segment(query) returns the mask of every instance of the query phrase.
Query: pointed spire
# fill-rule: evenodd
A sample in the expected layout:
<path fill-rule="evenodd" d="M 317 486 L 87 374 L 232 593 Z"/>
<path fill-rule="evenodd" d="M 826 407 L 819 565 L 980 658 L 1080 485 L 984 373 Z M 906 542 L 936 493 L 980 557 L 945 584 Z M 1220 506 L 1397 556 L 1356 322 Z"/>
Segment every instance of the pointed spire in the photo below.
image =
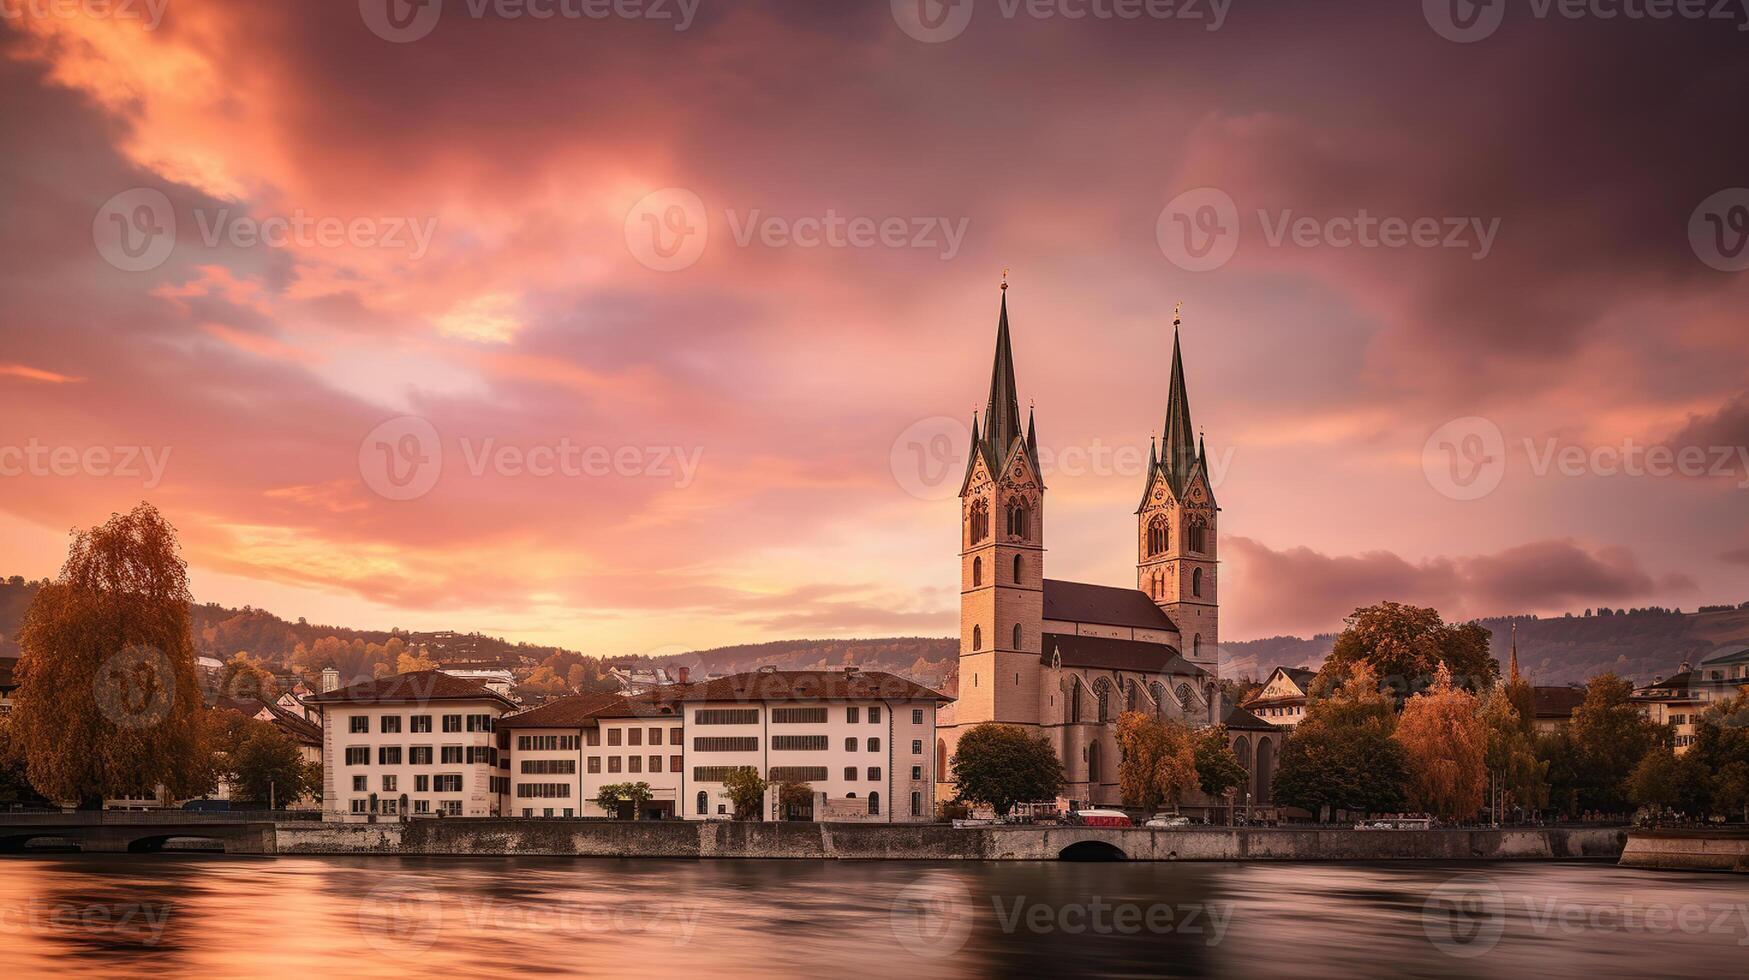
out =
<path fill-rule="evenodd" d="M 1510 681 L 1516 683 L 1520 678 L 1516 639 L 1517 632 L 1515 620 L 1511 627 L 1511 644 L 1509 676 Z"/>
<path fill-rule="evenodd" d="M 1016 383 L 1006 303 L 1006 278 L 1003 279 L 997 341 L 988 400 L 984 416 L 985 428 L 984 447 L 989 464 L 993 470 L 999 466 L 1021 434 Z"/>
<path fill-rule="evenodd" d="M 1035 466 L 1038 459 L 1037 441 L 1034 417 L 1034 408 L 1029 403 L 1026 437 L 1027 448 L 1029 458 L 1033 460 Z"/>
<path fill-rule="evenodd" d="M 1197 456 L 1195 431 L 1192 425 L 1183 368 L 1179 331 L 1182 315 L 1175 309 L 1173 348 L 1166 417 L 1162 445 L 1161 465 L 1165 470 L 1168 482 L 1175 494 L 1181 494 L 1190 470 Z"/>

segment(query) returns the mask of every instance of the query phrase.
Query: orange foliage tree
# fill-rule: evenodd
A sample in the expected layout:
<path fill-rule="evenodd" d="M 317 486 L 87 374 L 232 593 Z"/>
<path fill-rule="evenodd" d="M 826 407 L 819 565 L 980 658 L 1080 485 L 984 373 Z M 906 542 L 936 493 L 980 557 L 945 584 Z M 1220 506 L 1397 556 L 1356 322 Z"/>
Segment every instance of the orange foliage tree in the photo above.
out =
<path fill-rule="evenodd" d="M 1117 724 L 1117 742 L 1121 757 L 1118 768 L 1120 792 L 1126 805 L 1151 811 L 1164 802 L 1178 803 L 1185 791 L 1199 784 L 1199 775 L 1196 765 L 1194 741 L 1189 730 L 1176 721 L 1158 718 L 1142 712 L 1125 712 L 1119 716 Z"/>
<path fill-rule="evenodd" d="M 1482 806 L 1488 772 L 1486 763 L 1487 733 L 1474 696 L 1454 686 L 1449 671 L 1441 663 L 1431 689 L 1406 701 L 1393 736 L 1403 747 L 1408 766 L 1407 794 L 1411 805 L 1444 819 L 1455 820 L 1473 818 Z"/>

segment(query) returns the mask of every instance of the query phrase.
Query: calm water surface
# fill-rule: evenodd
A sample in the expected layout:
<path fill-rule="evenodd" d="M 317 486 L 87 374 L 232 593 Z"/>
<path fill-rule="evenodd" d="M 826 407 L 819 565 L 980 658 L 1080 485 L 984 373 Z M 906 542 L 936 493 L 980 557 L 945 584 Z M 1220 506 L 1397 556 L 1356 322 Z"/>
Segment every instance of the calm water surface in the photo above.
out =
<path fill-rule="evenodd" d="M 1601 863 L 1429 864 L 1132 864 L 717 861 L 118 856 L 68 854 L 0 857 L 0 977 L 57 975 L 342 976 L 470 975 L 536 972 L 586 976 L 787 977 L 1163 976 L 1324 977 L 1348 976 L 1525 977 L 1743 976 L 1749 972 L 1749 881 L 1742 876 L 1633 871 Z"/>

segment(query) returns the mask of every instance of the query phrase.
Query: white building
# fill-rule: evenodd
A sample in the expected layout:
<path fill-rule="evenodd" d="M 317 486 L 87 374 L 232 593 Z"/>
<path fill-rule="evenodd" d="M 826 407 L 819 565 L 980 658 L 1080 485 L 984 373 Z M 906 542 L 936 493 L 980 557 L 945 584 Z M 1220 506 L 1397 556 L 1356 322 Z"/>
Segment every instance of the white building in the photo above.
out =
<path fill-rule="evenodd" d="M 1317 672 L 1307 668 L 1277 666 L 1257 694 L 1243 704 L 1244 708 L 1260 719 L 1278 726 L 1295 727 L 1304 719 L 1310 689 Z"/>
<path fill-rule="evenodd" d="M 307 702 L 321 712 L 324 773 L 324 808 L 328 819 L 363 821 L 379 816 L 497 816 L 506 787 L 499 769 L 499 751 L 495 735 L 498 719 L 514 707 L 513 702 L 477 683 L 432 670 L 363 681 L 314 695 Z"/>
<path fill-rule="evenodd" d="M 727 820 L 734 812 L 722 781 L 733 768 L 751 767 L 770 782 L 805 782 L 813 791 L 813 804 L 782 815 L 776 812 L 775 794 L 769 794 L 763 817 L 868 822 L 932 821 L 936 709 L 947 698 L 895 675 L 851 669 L 827 672 L 765 670 L 692 683 L 664 685 L 638 695 L 576 695 L 504 718 L 510 762 L 504 813 L 522 816 L 607 816 L 595 800 L 604 784 L 647 782 L 652 797 L 640 817 Z"/>

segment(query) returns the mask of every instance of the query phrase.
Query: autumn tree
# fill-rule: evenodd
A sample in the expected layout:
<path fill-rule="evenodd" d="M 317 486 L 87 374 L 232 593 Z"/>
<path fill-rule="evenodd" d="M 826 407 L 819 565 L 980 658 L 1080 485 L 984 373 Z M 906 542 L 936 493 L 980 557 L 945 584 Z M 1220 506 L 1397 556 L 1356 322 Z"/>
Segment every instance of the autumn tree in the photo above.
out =
<path fill-rule="evenodd" d="M 1633 767 L 1663 738 L 1661 728 L 1649 721 L 1631 700 L 1632 684 L 1611 672 L 1593 678 L 1587 685 L 1585 698 L 1574 711 L 1566 732 L 1571 744 L 1573 805 L 1579 809 L 1619 812 L 1629 808 L 1625 782 Z"/>
<path fill-rule="evenodd" d="M 1318 813 L 1324 806 L 1369 812 L 1397 811 L 1403 808 L 1406 764 L 1403 746 L 1392 738 L 1397 718 L 1390 698 L 1382 692 L 1370 665 L 1361 661 L 1334 694 L 1311 701 L 1304 719 L 1284 743 L 1272 792 L 1277 801 Z"/>
<path fill-rule="evenodd" d="M 1182 724 L 1136 711 L 1120 713 L 1116 728 L 1116 740 L 1120 755 L 1118 770 L 1120 793 L 1126 805 L 1151 812 L 1168 800 L 1176 807 L 1184 791 L 1197 785 L 1196 759 L 1190 732 Z"/>
<path fill-rule="evenodd" d="M 1477 705 L 1477 713 L 1483 727 L 1486 741 L 1485 760 L 1489 784 L 1493 789 L 1493 803 L 1502 811 L 1513 805 L 1534 811 L 1547 806 L 1549 795 L 1547 779 L 1548 763 L 1538 759 L 1533 727 L 1520 712 L 1513 690 L 1521 681 L 1490 689 L 1482 694 Z"/>
<path fill-rule="evenodd" d="M 1229 790 L 1245 784 L 1249 776 L 1232 747 L 1226 725 L 1213 725 L 1197 731 L 1193 736 L 1194 760 L 1200 786 L 1203 792 L 1212 798 L 1220 798 Z"/>
<path fill-rule="evenodd" d="M 1405 788 L 1411 806 L 1447 820 L 1473 819 L 1482 806 L 1487 778 L 1487 732 L 1479 716 L 1475 696 L 1454 686 L 1451 675 L 1441 664 L 1430 689 L 1409 699 L 1403 707 L 1393 738 L 1403 747 L 1409 777 Z"/>
<path fill-rule="evenodd" d="M 430 659 L 422 647 L 418 652 L 400 652 L 396 655 L 394 672 L 398 674 L 412 673 L 437 669 L 437 664 Z"/>
<path fill-rule="evenodd" d="M 153 506 L 143 503 L 127 515 L 115 515 L 103 525 L 75 533 L 59 579 L 42 587 L 26 612 L 19 636 L 21 650 L 12 723 L 26 754 L 28 780 L 48 797 L 75 802 L 82 808 L 100 808 L 105 797 L 146 793 L 161 785 L 178 798 L 197 794 L 203 771 L 199 718 L 202 700 L 195 670 L 186 566 L 179 553 L 175 531 Z"/>
<path fill-rule="evenodd" d="M 735 820 L 760 819 L 767 782 L 754 767 L 744 766 L 731 769 L 723 778 L 724 790 L 734 808 Z"/>
<path fill-rule="evenodd" d="M 1656 747 L 1646 752 L 1625 778 L 1624 790 L 1628 800 L 1637 805 L 1659 811 L 1678 808 L 1692 794 L 1693 778 L 1705 779 L 1706 775 L 1691 766 L 1686 767 L 1670 748 Z"/>
<path fill-rule="evenodd" d="M 283 808 L 321 785 L 321 765 L 306 763 L 302 758 L 297 743 L 269 722 L 246 718 L 240 739 L 227 753 L 224 773 L 231 786 L 231 799 L 265 807 L 272 805 Z"/>
<path fill-rule="evenodd" d="M 1006 816 L 1017 803 L 1055 800 L 1065 784 L 1063 767 L 1054 750 L 1045 738 L 1016 726 L 985 722 L 971 727 L 960 738 L 950 764 L 959 799 L 989 805 L 998 816 Z"/>
<path fill-rule="evenodd" d="M 252 699 L 271 703 L 278 695 L 278 687 L 272 671 L 263 660 L 252 657 L 245 651 L 239 651 L 226 662 L 219 678 L 219 690 L 224 696 L 235 699 Z"/>
<path fill-rule="evenodd" d="M 1446 666 L 1457 686 L 1473 691 L 1490 686 L 1498 676 L 1499 664 L 1489 653 L 1490 633 L 1477 623 L 1447 625 L 1435 610 L 1388 601 L 1358 609 L 1345 620 L 1346 628 L 1339 634 L 1314 683 L 1314 693 L 1323 694 L 1341 686 L 1359 664 L 1365 663 L 1398 705 L 1409 697 L 1431 685 L 1441 664 Z"/>
<path fill-rule="evenodd" d="M 791 811 L 797 809 L 807 809 L 813 805 L 814 792 L 810 783 L 791 780 L 785 780 L 778 785 L 778 802 L 782 813 L 786 815 Z"/>

